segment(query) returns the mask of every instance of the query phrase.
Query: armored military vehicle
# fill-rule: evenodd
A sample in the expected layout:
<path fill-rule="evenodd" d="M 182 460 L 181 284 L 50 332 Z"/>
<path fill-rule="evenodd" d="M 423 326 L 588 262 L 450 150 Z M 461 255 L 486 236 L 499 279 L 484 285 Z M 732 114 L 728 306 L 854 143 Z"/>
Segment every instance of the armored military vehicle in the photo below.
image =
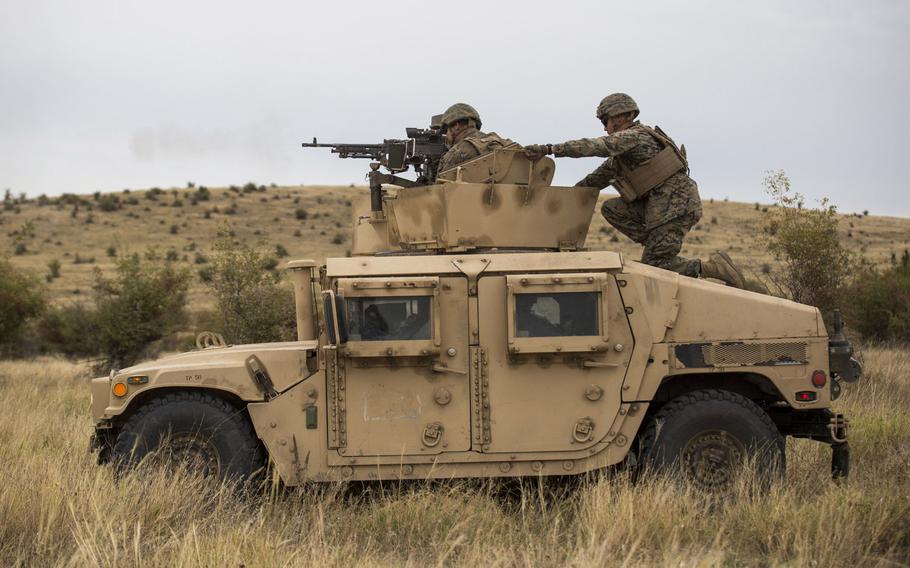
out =
<path fill-rule="evenodd" d="M 200 338 L 194 351 L 144 363 L 92 380 L 93 444 L 101 459 L 127 465 L 163 451 L 195 460 L 207 473 L 227 478 L 249 476 L 270 462 L 287 486 L 310 481 L 578 475 L 620 464 L 676 466 L 696 485 L 710 489 L 725 486 L 747 457 L 769 472 L 784 465 L 784 437 L 809 438 L 832 446 L 832 475 L 843 478 L 848 472 L 847 419 L 831 409 L 844 381 L 856 380 L 861 372 L 839 327 L 830 338 L 817 308 L 647 266 L 614 252 L 588 250 L 583 246 L 599 192 L 592 188 L 551 186 L 555 165 L 548 157 L 532 163 L 516 148 L 504 148 L 415 183 L 378 171 L 383 165 L 394 174 L 421 159 L 407 141 L 392 141 L 365 154 L 373 159 L 370 196 L 354 202 L 352 257 L 328 259 L 324 267 L 305 259 L 287 263 L 296 294 L 297 342 L 229 346 L 212 333 Z"/>

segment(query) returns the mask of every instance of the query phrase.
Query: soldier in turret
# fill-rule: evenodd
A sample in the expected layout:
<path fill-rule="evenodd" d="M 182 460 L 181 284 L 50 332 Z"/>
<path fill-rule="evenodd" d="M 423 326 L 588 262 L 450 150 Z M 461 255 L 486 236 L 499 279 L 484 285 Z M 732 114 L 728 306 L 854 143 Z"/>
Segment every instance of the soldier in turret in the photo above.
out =
<path fill-rule="evenodd" d="M 641 262 L 674 271 L 687 276 L 715 278 L 737 288 L 745 288 L 743 276 L 726 252 L 718 251 L 707 260 L 687 259 L 679 256 L 685 234 L 701 219 L 702 207 L 695 181 L 690 177 L 684 147 L 680 148 L 658 127 L 651 128 L 635 120 L 640 112 L 636 102 L 627 94 L 615 93 L 603 98 L 596 110 L 596 116 L 603 125 L 608 136 L 567 141 L 560 144 L 531 145 L 524 147 L 527 157 L 535 161 L 548 154 L 558 157 L 607 157 L 606 161 L 575 185 L 602 188 L 613 185 L 622 197 L 605 200 L 601 213 L 610 224 L 644 248 Z"/>
<path fill-rule="evenodd" d="M 464 103 L 456 103 L 448 108 L 442 116 L 441 127 L 445 133 L 449 149 L 440 159 L 438 171 L 442 172 L 485 154 L 489 153 L 498 148 L 515 145 L 513 141 L 499 137 L 496 133 L 485 133 L 479 130 L 482 124 L 479 114 L 472 106 Z"/>

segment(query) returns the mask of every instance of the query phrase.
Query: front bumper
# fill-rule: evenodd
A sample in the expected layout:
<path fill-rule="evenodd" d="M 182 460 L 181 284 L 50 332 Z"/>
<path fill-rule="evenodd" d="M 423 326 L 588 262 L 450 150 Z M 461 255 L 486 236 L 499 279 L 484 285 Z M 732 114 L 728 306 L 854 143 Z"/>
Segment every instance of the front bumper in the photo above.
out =
<path fill-rule="evenodd" d="M 97 461 L 99 465 L 107 463 L 110 461 L 112 453 L 114 440 L 116 435 L 110 423 L 103 422 L 96 425 L 94 433 L 90 437 L 88 450 L 90 453 L 94 452 L 98 452 Z"/>
<path fill-rule="evenodd" d="M 829 444 L 832 449 L 831 474 L 833 479 L 842 480 L 848 478 L 850 467 L 850 455 L 848 439 L 848 431 L 849 421 L 844 414 L 827 409 L 797 410 L 790 408 L 770 409 L 769 414 L 782 434 L 796 438 L 803 438 Z"/>

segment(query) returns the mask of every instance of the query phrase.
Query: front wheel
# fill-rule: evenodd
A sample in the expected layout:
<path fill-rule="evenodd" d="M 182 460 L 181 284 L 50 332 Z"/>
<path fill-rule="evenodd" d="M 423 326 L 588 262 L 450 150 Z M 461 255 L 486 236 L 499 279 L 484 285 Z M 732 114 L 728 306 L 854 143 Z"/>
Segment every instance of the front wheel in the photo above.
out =
<path fill-rule="evenodd" d="M 226 480 L 247 479 L 261 471 L 264 462 L 262 450 L 257 437 L 244 413 L 222 399 L 201 392 L 183 392 L 167 394 L 147 402 L 125 422 L 114 443 L 112 454 L 114 463 L 121 468 L 131 467 L 143 460 L 150 460 L 169 468 L 185 466 L 198 471 L 205 476 Z"/>
<path fill-rule="evenodd" d="M 654 416 L 644 431 L 640 443 L 641 466 L 656 471 L 665 471 L 674 467 L 693 485 L 708 492 L 719 492 L 730 488 L 735 477 L 745 463 L 753 464 L 757 475 L 765 482 L 783 474 L 785 462 L 785 440 L 767 413 L 752 401 L 736 393 L 713 388 L 686 393 L 668 402 Z"/>

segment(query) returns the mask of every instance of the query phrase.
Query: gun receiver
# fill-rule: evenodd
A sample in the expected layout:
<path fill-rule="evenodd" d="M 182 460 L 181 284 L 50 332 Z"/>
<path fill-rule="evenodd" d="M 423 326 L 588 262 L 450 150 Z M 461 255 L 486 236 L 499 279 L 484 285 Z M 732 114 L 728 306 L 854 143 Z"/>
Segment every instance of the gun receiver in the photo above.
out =
<path fill-rule="evenodd" d="M 427 129 L 410 127 L 406 128 L 407 139 L 387 139 L 378 144 L 333 143 L 319 143 L 314 136 L 312 143 L 302 143 L 302 148 L 327 147 L 341 158 L 371 159 L 369 177 L 371 193 L 371 208 L 378 218 L 382 214 L 382 184 L 386 183 L 409 187 L 428 184 L 435 180 L 439 161 L 446 150 L 445 138 L 437 126 Z M 418 176 L 416 180 L 411 180 L 394 175 L 408 170 L 412 165 Z M 391 174 L 385 174 L 378 171 L 379 167 L 387 169 Z"/>

